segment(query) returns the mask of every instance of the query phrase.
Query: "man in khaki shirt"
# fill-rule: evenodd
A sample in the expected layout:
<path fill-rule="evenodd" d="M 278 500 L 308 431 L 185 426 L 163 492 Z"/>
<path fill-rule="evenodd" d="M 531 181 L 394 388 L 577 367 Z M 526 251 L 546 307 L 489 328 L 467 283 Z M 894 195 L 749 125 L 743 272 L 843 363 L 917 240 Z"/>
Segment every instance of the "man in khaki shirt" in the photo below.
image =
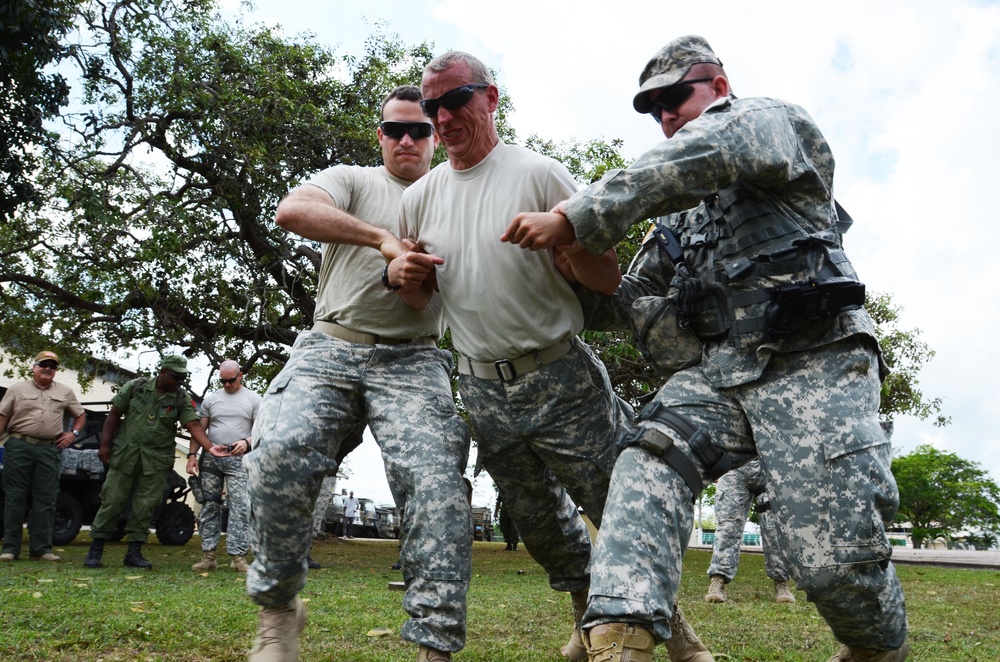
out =
<path fill-rule="evenodd" d="M 5 525 L 3 546 L 0 561 L 8 562 L 16 560 L 21 552 L 23 523 L 25 519 L 29 494 L 32 498 L 32 506 L 28 518 L 29 540 L 29 555 L 32 560 L 58 562 L 61 558 L 51 552 L 61 464 L 61 451 L 75 441 L 85 424 L 86 416 L 73 390 L 53 380 L 59 367 L 58 356 L 49 350 L 36 355 L 32 369 L 32 379 L 10 386 L 0 404 L 0 433 L 8 437 L 5 445 L 3 484 L 5 495 L 4 521 Z M 64 421 L 67 412 L 72 419 L 72 430 L 65 431 Z"/>

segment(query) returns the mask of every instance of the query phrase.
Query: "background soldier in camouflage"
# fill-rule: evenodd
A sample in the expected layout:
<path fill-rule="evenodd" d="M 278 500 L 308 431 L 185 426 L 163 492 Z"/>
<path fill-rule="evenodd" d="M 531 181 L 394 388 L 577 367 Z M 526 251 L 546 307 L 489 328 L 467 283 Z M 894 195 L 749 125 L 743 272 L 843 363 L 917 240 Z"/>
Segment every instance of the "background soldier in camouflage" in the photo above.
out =
<path fill-rule="evenodd" d="M 3 482 L 5 494 L 3 544 L 0 562 L 15 561 L 19 556 L 22 548 L 23 528 L 30 494 L 33 503 L 28 518 L 29 542 L 29 559 L 53 562 L 61 561 L 60 557 L 52 553 L 52 537 L 55 521 L 62 451 L 77 439 L 86 421 L 86 415 L 73 390 L 69 387 L 54 381 L 59 365 L 58 356 L 49 350 L 36 354 L 32 367 L 32 379 L 10 386 L 0 403 L 0 446 L 6 441 Z M 68 414 L 72 419 L 71 431 L 64 431 L 64 418 Z"/>
<path fill-rule="evenodd" d="M 578 624 L 587 595 L 591 549 L 589 532 L 577 512 L 577 504 L 600 527 L 618 436 L 631 425 L 632 408 L 614 394 L 606 368 L 577 335 L 583 324 L 581 308 L 573 290 L 556 269 L 550 252 L 531 254 L 497 245 L 496 239 L 519 208 L 548 209 L 577 188 L 570 174 L 559 162 L 501 141 L 493 119 L 500 95 L 487 66 L 470 54 L 452 51 L 437 57 L 425 67 L 422 79 L 423 108 L 443 141 L 449 159 L 405 192 L 401 205 L 401 232 L 427 252 L 411 252 L 390 263 L 390 271 L 412 304 L 419 306 L 439 289 L 458 356 L 459 390 L 475 430 L 481 461 L 496 483 L 526 550 L 547 572 L 553 590 L 571 592 L 576 626 L 562 653 L 573 660 L 585 658 Z"/>
<path fill-rule="evenodd" d="M 224 487 L 227 495 L 229 516 L 226 534 L 227 553 L 231 558 L 230 567 L 244 573 L 248 571 L 246 558 L 249 548 L 247 525 L 249 505 L 246 488 L 247 474 L 243 464 L 243 455 L 250 450 L 250 436 L 262 397 L 242 385 L 243 374 L 238 363 L 232 359 L 220 363 L 219 374 L 223 387 L 208 395 L 198 408 L 201 423 L 213 445 L 224 447 L 231 453 L 231 457 L 217 458 L 206 453 L 198 460 L 196 443 L 192 442 L 188 454 L 187 473 L 199 475 L 203 500 L 199 520 L 199 531 L 202 541 L 203 558 L 191 567 L 196 571 L 207 571 L 217 567 L 216 551 L 222 532 L 222 500 Z"/>
<path fill-rule="evenodd" d="M 385 261 L 407 250 L 396 237 L 400 196 L 405 188 L 428 172 L 435 143 L 432 127 L 420 111 L 418 88 L 405 86 L 395 89 L 384 102 L 378 134 L 385 167 L 336 166 L 326 169 L 279 203 L 276 220 L 282 227 L 324 244 L 314 329 L 300 334 L 284 367 L 268 387 L 254 431 L 254 451 L 245 459 L 249 475 L 251 545 L 255 558 L 247 578 L 248 595 L 260 606 L 257 640 L 249 658 L 254 662 L 298 660 L 298 636 L 305 624 L 305 608 L 297 595 L 305 583 L 312 530 L 312 510 L 324 476 L 336 473 L 340 448 L 359 423 L 367 423 L 381 448 L 393 485 L 407 495 L 401 555 L 407 590 L 402 604 L 410 616 L 400 631 L 402 639 L 419 644 L 417 660 L 446 660 L 465 643 L 467 590 L 471 572 L 471 515 L 462 476 L 467 462 L 469 441 L 466 427 L 457 413 L 450 384 L 451 354 L 436 347 L 436 340 L 444 331 L 438 299 L 419 312 L 406 306 L 394 292 Z"/>
<path fill-rule="evenodd" d="M 642 73 L 634 109 L 652 113 L 667 139 L 624 170 L 614 171 L 546 214 L 520 214 L 506 232 L 508 240 L 533 250 L 558 246 L 602 256 L 633 224 L 663 214 L 617 294 L 611 322 L 633 319 L 639 342 L 653 362 L 675 372 L 640 416 L 641 424 L 618 459 L 597 544 L 586 623 L 592 657 L 627 647 L 633 661 L 651 660 L 653 641 L 670 636 L 669 619 L 681 569 L 681 558 L 692 527 L 692 500 L 711 479 L 759 454 L 771 494 L 779 541 L 792 575 L 844 646 L 832 660 L 899 661 L 907 657 L 905 606 L 884 529 L 898 506 L 898 492 L 890 470 L 890 445 L 878 423 L 879 391 L 884 366 L 854 270 L 843 251 L 832 192 L 834 161 L 826 140 L 804 109 L 776 99 L 732 97 L 723 67 L 705 40 L 694 36 L 675 39 L 652 58 Z M 568 268 L 586 286 L 589 276 L 571 259 Z M 679 354 L 680 340 L 701 350 Z M 646 316 L 652 298 L 662 314 Z M 668 541 L 657 545 L 636 545 L 637 540 Z"/>
<path fill-rule="evenodd" d="M 796 601 L 787 584 L 790 577 L 778 544 L 763 473 L 759 460 L 755 459 L 742 466 L 727 473 L 718 480 L 714 507 L 717 525 L 714 538 L 712 559 L 707 572 L 710 578 L 710 586 L 704 600 L 713 603 L 726 602 L 725 585 L 731 582 L 735 576 L 738 568 L 741 546 L 744 539 L 744 529 L 752 503 L 756 501 L 766 574 L 774 581 L 776 601 L 780 603 L 791 603 Z"/>
<path fill-rule="evenodd" d="M 182 387 L 188 376 L 187 361 L 182 355 L 168 355 L 161 360 L 156 378 L 140 378 L 127 382 L 116 394 L 102 430 L 99 457 L 106 464 L 110 463 L 101 492 L 101 504 L 91 527 L 92 544 L 84 563 L 89 568 L 103 567 L 102 558 L 105 541 L 115 533 L 120 514 L 131 504 L 131 512 L 125 527 L 128 550 L 124 559 L 124 566 L 151 569 L 153 565 L 141 555 L 141 548 L 148 538 L 153 512 L 162 499 L 167 477 L 173 468 L 178 423 L 187 429 L 195 443 L 216 457 L 227 457 L 229 452 L 211 444 L 201 425 L 189 394 Z"/>

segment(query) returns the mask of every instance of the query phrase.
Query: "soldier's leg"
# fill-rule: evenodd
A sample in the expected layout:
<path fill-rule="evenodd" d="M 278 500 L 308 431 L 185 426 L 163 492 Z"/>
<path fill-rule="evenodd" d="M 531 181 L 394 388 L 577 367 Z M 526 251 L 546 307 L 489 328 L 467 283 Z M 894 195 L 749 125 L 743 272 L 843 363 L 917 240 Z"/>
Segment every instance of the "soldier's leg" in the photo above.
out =
<path fill-rule="evenodd" d="M 23 531 L 27 508 L 28 495 L 32 485 L 35 461 L 32 451 L 35 447 L 11 436 L 5 446 L 3 484 L 5 496 L 4 517 L 4 538 L 2 550 L 3 554 L 11 554 L 15 557 L 19 556 L 22 546 Z"/>
<path fill-rule="evenodd" d="M 407 587 L 403 603 L 411 618 L 401 628 L 402 639 L 440 651 L 454 652 L 464 647 L 466 631 L 466 597 L 471 574 L 471 518 L 465 482 L 462 477 L 468 460 L 469 442 L 468 430 L 456 411 L 450 383 L 451 355 L 432 347 L 380 346 L 365 377 L 370 427 L 382 451 L 394 489 L 405 494 L 405 525 L 401 532 L 401 560 Z"/>
<path fill-rule="evenodd" d="M 321 483 L 321 488 L 317 498 L 313 513 L 313 534 L 315 535 L 323 531 L 323 525 L 328 509 L 333 497 L 333 486 L 335 482 L 335 477 L 331 476 L 326 476 Z"/>
<path fill-rule="evenodd" d="M 212 552 L 216 550 L 221 536 L 222 500 L 224 477 L 219 463 L 220 459 L 203 452 L 200 461 L 200 478 L 203 500 L 201 511 L 199 515 L 199 530 L 201 537 L 202 552 Z"/>
<path fill-rule="evenodd" d="M 59 476 L 61 468 L 60 450 L 53 445 L 45 447 L 36 447 L 35 460 L 31 491 L 32 497 L 32 506 L 28 521 L 29 539 L 29 556 L 36 558 L 52 551 L 52 536 L 55 520 L 57 499 L 59 491 Z"/>
<path fill-rule="evenodd" d="M 765 560 L 765 570 L 768 577 L 776 581 L 787 582 L 790 577 L 781 547 L 777 537 L 777 533 L 772 512 L 765 512 L 759 514 L 762 547 Z"/>
<path fill-rule="evenodd" d="M 145 543 L 148 539 L 154 511 L 162 501 L 168 475 L 170 470 L 146 474 L 142 472 L 136 479 L 132 496 L 132 509 L 125 526 L 127 542 Z"/>
<path fill-rule="evenodd" d="M 231 556 L 245 556 L 249 550 L 249 539 L 247 529 L 249 502 L 247 491 L 247 474 L 241 457 L 222 458 L 221 467 L 225 477 L 226 490 L 228 497 L 229 515 L 226 534 L 226 543 L 227 553 Z"/>
<path fill-rule="evenodd" d="M 898 507 L 898 492 L 889 467 L 889 445 L 877 418 L 880 388 L 876 355 L 866 343 L 851 338 L 807 354 L 776 356 L 761 382 L 743 395 L 772 496 L 771 505 L 780 546 L 799 589 L 803 589 L 830 626 L 837 640 L 852 647 L 880 650 L 898 649 L 905 641 L 907 629 L 903 593 L 890 560 L 891 548 L 884 530 Z"/>
<path fill-rule="evenodd" d="M 717 524 L 713 548 L 713 555 L 707 572 L 709 576 L 722 576 L 727 584 L 732 581 L 737 571 L 744 530 L 752 500 L 752 495 L 746 483 L 745 477 L 740 468 L 727 473 L 718 480 L 716 489 L 715 510 Z"/>
<path fill-rule="evenodd" d="M 641 442 L 625 447 L 615 465 L 603 522 L 598 534 L 592 569 L 590 599 L 584 621 L 585 630 L 609 624 L 633 624 L 651 632 L 658 642 L 670 639 L 670 626 L 681 570 L 681 562 L 693 525 L 693 499 L 714 477 L 708 462 L 716 451 L 725 451 L 737 467 L 755 455 L 748 424 L 737 404 L 709 384 L 698 366 L 675 374 L 640 415 L 636 434 L 630 437 L 630 442 Z M 663 422 L 664 411 L 673 416 L 669 423 Z M 706 438 L 710 448 L 701 445 Z M 671 449 L 684 457 L 678 458 Z"/>
<path fill-rule="evenodd" d="M 139 470 L 125 471 L 110 466 L 107 471 L 105 480 L 101 490 L 101 504 L 92 524 L 91 529 L 91 539 L 96 540 L 109 540 L 117 529 L 119 517 L 128 505 Z"/>
<path fill-rule="evenodd" d="M 342 440 L 362 415 L 358 390 L 362 371 L 373 351 L 372 347 L 338 341 L 318 332 L 309 331 L 299 335 L 287 364 L 271 383 L 263 397 L 253 435 L 254 450 L 243 458 L 248 480 L 250 545 L 255 556 L 247 576 L 247 591 L 252 600 L 263 607 L 279 608 L 290 605 L 306 581 L 308 551 L 311 545 L 312 511 L 323 477 L 336 472 L 337 464 L 334 458 Z"/>
<path fill-rule="evenodd" d="M 496 483 L 526 550 L 546 571 L 553 590 L 572 592 L 585 590 L 588 585 L 591 548 L 589 533 L 564 487 L 555 478 L 530 444 L 531 437 L 521 431 L 532 426 L 520 407 L 511 407 L 510 396 L 523 395 L 524 399 L 536 397 L 530 386 L 537 380 L 527 381 L 534 373 L 529 373 L 511 384 L 461 375 L 459 388 L 473 424 L 483 465 Z M 539 417 L 547 414 L 544 401 L 547 391 L 537 395 L 541 409 L 534 409 L 533 415 Z"/>

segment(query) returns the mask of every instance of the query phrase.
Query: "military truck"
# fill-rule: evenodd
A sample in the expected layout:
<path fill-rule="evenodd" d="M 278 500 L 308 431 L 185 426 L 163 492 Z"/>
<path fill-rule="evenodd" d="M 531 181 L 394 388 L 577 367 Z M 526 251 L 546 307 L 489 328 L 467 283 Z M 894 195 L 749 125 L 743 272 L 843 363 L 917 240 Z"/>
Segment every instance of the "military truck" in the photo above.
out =
<path fill-rule="evenodd" d="M 100 505 L 100 493 L 105 477 L 105 468 L 99 459 L 100 433 L 111 403 L 85 403 L 87 422 L 79 441 L 62 452 L 62 465 L 56 507 L 56 515 L 53 533 L 53 545 L 66 545 L 76 537 L 83 526 L 92 524 Z M 184 500 L 189 491 L 187 482 L 173 469 L 169 474 L 162 501 L 154 511 L 153 522 L 157 538 L 164 545 L 184 545 L 192 538 L 195 526 L 195 513 Z M 125 536 L 124 528 L 131 509 L 127 508 L 119 519 L 117 532 L 111 537 L 114 542 Z M 3 515 L 4 493 L 0 481 L 0 537 L 3 533 Z M 0 454 L 0 478 L 3 471 L 2 454 Z M 0 399 L 7 389 L 0 386 Z"/>

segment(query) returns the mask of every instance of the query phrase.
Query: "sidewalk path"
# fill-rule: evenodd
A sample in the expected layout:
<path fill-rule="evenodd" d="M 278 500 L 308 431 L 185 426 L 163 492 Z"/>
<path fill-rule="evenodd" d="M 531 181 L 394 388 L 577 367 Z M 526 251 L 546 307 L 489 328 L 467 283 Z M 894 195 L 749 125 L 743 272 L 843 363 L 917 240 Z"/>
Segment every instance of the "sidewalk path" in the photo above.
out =
<path fill-rule="evenodd" d="M 1000 551 L 993 550 L 987 551 L 916 549 L 894 547 L 892 561 L 898 564 L 927 565 L 973 569 L 983 569 L 1000 571 Z M 761 554 L 763 549 L 759 546 L 742 545 L 741 551 L 748 553 Z M 707 545 L 693 545 L 688 547 L 712 552 L 712 547 Z"/>

